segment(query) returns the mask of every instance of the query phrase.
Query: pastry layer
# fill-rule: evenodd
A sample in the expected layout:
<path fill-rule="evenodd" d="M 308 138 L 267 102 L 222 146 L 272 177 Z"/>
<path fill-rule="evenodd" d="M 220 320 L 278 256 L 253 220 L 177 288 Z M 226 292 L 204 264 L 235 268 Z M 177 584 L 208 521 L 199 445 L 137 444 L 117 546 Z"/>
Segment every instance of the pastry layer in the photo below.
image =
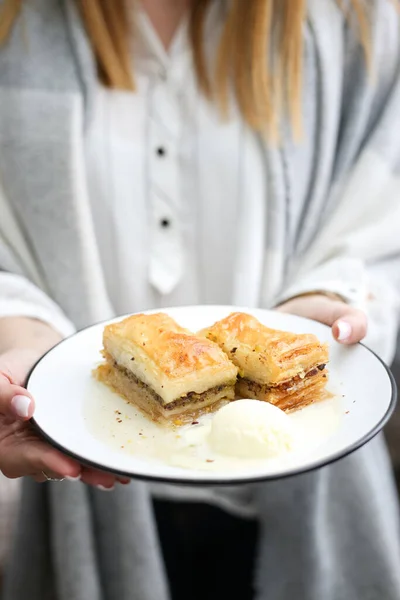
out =
<path fill-rule="evenodd" d="M 199 334 L 219 345 L 238 368 L 240 377 L 265 385 L 275 385 L 291 380 L 298 375 L 302 377 L 314 368 L 328 362 L 328 346 L 320 343 L 314 334 L 297 334 L 271 329 L 260 323 L 256 318 L 244 313 L 233 313 L 226 318 L 216 323 L 211 327 L 204 330 Z"/>
<path fill-rule="evenodd" d="M 294 410 L 319 401 L 326 397 L 326 392 L 325 388 L 327 380 L 327 374 L 317 368 L 311 371 L 303 378 L 295 377 L 289 382 L 276 386 L 270 386 L 254 382 L 247 379 L 239 378 L 236 387 L 236 396 L 243 398 L 250 398 L 265 401 L 275 405 L 282 410 Z"/>
<path fill-rule="evenodd" d="M 162 400 L 154 390 L 136 377 L 132 372 L 118 366 L 106 363 L 99 366 L 95 372 L 97 378 L 137 407 L 154 421 L 165 422 L 178 422 L 182 424 L 193 421 L 201 415 L 216 410 L 226 402 L 234 399 L 234 385 L 219 385 L 200 394 L 193 392 L 179 398 L 168 404 L 163 404 Z"/>
<path fill-rule="evenodd" d="M 103 338 L 104 356 L 111 364 L 115 362 L 153 390 L 165 405 L 171 403 L 177 399 L 190 393 L 201 394 L 213 388 L 223 385 L 233 385 L 236 380 L 237 369 L 218 345 L 179 326 L 172 318 L 164 313 L 147 315 L 141 314 L 129 317 L 117 323 L 105 327 Z"/>

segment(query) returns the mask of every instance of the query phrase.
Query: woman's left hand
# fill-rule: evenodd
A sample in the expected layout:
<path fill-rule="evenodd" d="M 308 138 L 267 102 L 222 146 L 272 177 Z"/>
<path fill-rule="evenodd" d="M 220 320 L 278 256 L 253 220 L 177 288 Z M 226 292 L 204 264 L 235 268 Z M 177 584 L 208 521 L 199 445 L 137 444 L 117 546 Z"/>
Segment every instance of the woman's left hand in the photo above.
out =
<path fill-rule="evenodd" d="M 367 319 L 366 314 L 362 311 L 352 307 L 339 299 L 334 299 L 318 293 L 296 297 L 290 300 L 277 307 L 278 311 L 292 314 L 312 319 L 325 324 L 331 327 L 334 338 L 339 342 L 343 344 L 353 344 L 359 342 L 366 336 L 367 330 Z"/>

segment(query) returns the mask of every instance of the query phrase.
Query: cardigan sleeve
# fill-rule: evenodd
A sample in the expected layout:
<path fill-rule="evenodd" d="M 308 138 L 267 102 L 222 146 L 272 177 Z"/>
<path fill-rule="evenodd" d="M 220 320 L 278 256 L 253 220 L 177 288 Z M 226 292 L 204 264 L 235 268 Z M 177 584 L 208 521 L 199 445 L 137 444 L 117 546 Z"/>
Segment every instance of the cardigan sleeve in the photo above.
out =
<path fill-rule="evenodd" d="M 55 330 L 64 338 L 74 333 L 75 329 L 71 321 L 66 317 L 61 309 L 39 288 L 32 283 L 26 278 L 16 274 L 0 272 L 0 318 L 3 318 L 12 316 L 27 317 L 40 320 L 51 326 Z"/>
<path fill-rule="evenodd" d="M 353 46 L 347 53 L 347 61 L 344 67 L 344 80 L 341 119 L 337 144 L 337 154 L 332 174 L 332 183 L 326 195 L 322 217 L 308 245 L 294 260 L 278 301 L 282 301 L 306 292 L 319 291 L 335 292 L 346 301 L 366 311 L 369 318 L 369 330 L 365 342 L 387 361 L 392 361 L 395 350 L 400 307 L 400 53 L 397 17 L 392 3 L 379 0 L 375 5 L 375 16 L 373 32 L 374 57 L 370 75 L 360 84 L 362 63 L 359 50 Z"/>
<path fill-rule="evenodd" d="M 58 305 L 43 291 L 44 287 L 39 271 L 36 267 L 27 247 L 24 239 L 17 225 L 0 185 L 0 214 L 1 218 L 0 245 L 0 318 L 15 316 L 34 318 L 42 321 L 54 328 L 61 336 L 66 337 L 75 331 L 74 325 L 66 316 Z"/>

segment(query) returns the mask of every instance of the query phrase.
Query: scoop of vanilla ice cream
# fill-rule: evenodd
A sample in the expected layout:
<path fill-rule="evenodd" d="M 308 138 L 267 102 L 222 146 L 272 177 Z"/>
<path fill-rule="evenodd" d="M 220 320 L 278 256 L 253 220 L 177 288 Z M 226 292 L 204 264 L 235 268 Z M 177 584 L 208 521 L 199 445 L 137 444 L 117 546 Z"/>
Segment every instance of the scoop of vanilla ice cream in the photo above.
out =
<path fill-rule="evenodd" d="M 245 399 L 234 401 L 225 406 L 217 412 L 212 421 L 209 441 L 214 451 L 227 455 L 244 458 L 272 458 L 292 449 L 294 445 L 294 430 L 290 419 L 283 411 L 269 403 L 256 400 Z"/>

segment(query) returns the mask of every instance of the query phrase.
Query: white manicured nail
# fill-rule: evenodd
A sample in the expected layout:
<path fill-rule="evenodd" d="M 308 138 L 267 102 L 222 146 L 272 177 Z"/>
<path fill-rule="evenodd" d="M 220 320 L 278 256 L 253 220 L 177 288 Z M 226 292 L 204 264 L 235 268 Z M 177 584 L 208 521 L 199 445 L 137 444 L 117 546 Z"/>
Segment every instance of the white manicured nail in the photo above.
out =
<path fill-rule="evenodd" d="M 109 492 L 114 490 L 114 486 L 110 487 L 106 487 L 101 485 L 98 485 L 96 486 L 99 490 Z"/>
<path fill-rule="evenodd" d="M 72 482 L 76 482 L 81 480 L 81 475 L 80 473 L 77 477 L 65 476 L 65 479 Z"/>
<path fill-rule="evenodd" d="M 352 327 L 351 326 L 348 322 L 344 321 L 338 321 L 337 325 L 338 329 L 338 340 L 341 341 L 345 341 L 349 339 L 351 335 L 352 331 Z"/>
<path fill-rule="evenodd" d="M 12 408 L 18 417 L 24 418 L 28 417 L 31 403 L 31 400 L 28 396 L 18 395 L 11 399 L 11 404 Z"/>

